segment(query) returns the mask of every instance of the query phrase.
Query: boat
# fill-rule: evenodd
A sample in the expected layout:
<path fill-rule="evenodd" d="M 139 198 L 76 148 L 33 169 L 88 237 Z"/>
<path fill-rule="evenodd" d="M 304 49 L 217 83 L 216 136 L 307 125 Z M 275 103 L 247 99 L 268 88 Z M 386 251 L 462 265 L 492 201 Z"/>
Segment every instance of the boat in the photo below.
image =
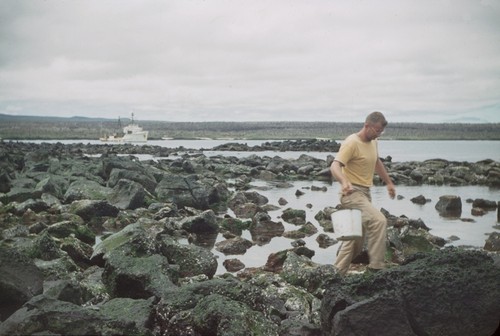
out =
<path fill-rule="evenodd" d="M 134 114 L 132 113 L 131 123 L 123 128 L 121 133 L 116 133 L 112 135 L 106 135 L 99 139 L 104 142 L 127 143 L 134 143 L 147 142 L 148 136 L 149 131 L 144 131 L 143 128 L 138 125 L 134 122 Z M 121 122 L 119 118 L 119 125 L 121 125 Z"/>

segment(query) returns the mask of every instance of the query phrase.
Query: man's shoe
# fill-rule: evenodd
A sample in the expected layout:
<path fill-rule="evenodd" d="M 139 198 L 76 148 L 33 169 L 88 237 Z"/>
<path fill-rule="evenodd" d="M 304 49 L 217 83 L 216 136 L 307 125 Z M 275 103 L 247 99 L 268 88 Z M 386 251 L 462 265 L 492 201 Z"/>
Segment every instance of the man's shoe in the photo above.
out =
<path fill-rule="evenodd" d="M 364 273 L 367 274 L 374 274 L 379 272 L 383 269 L 377 269 L 369 267 L 366 267 L 366 269 Z"/>

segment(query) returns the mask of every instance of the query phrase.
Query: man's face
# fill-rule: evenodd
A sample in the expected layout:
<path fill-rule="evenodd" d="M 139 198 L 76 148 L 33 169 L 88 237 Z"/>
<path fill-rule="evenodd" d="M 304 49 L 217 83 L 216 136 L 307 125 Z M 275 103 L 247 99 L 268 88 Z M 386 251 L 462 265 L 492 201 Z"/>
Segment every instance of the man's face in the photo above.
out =
<path fill-rule="evenodd" d="M 368 138 L 371 140 L 373 140 L 381 136 L 384 132 L 385 127 L 381 124 L 383 123 L 372 123 L 374 124 L 369 124 L 367 125 L 368 131 Z"/>

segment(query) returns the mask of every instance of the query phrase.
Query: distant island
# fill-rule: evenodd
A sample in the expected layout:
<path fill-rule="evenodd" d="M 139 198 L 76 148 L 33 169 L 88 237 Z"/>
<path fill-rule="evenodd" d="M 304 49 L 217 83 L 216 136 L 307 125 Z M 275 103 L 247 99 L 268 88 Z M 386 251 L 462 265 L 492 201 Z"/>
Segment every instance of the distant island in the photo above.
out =
<path fill-rule="evenodd" d="M 339 140 L 343 139 L 348 135 L 359 130 L 363 123 L 351 123 L 330 121 L 292 122 L 285 121 L 277 122 L 231 122 L 227 121 L 215 122 L 180 122 L 136 120 L 144 129 L 149 131 L 149 140 L 159 140 L 163 138 L 176 139 L 217 139 L 276 140 L 309 139 L 313 138 Z M 108 134 L 118 130 L 120 126 L 117 119 L 74 117 L 69 118 L 57 117 L 19 116 L 4 114 L 0 114 L 0 139 L 7 140 L 60 140 L 67 139 L 98 140 L 104 133 Z M 500 123 L 390 123 L 382 139 L 389 140 L 500 140 Z M 131 121 L 127 118 L 122 118 L 120 122 L 123 127 Z"/>

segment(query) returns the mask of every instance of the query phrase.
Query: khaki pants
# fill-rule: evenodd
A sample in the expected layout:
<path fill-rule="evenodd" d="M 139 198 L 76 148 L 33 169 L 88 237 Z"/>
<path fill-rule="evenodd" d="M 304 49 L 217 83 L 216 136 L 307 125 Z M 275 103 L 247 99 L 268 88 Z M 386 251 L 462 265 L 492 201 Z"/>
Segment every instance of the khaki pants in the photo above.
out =
<path fill-rule="evenodd" d="M 352 260 L 355 257 L 362 251 L 365 238 L 367 241 L 368 254 L 370 260 L 369 267 L 375 269 L 381 269 L 385 267 L 384 259 L 386 248 L 386 233 L 387 221 L 384 215 L 372 205 L 370 192 L 369 188 L 356 186 L 354 192 L 345 196 L 341 196 L 341 203 L 343 208 L 352 209 L 357 209 L 361 210 L 362 214 L 363 236 L 361 238 L 345 241 L 343 241 L 338 251 L 337 257 L 335 265 L 341 274 L 345 274 L 348 270 Z"/>

